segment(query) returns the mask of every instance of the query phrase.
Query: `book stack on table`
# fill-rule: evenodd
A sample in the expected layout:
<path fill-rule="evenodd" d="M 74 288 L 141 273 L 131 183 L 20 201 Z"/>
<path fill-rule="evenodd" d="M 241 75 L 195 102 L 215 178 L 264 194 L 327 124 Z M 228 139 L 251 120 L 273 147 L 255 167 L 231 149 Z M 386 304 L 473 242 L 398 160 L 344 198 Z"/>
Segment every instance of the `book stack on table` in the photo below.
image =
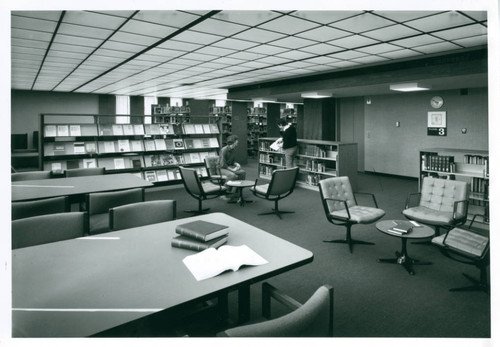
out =
<path fill-rule="evenodd" d="M 413 229 L 415 227 L 419 227 L 421 226 L 417 223 L 413 221 L 394 221 L 395 225 L 389 229 L 389 231 L 397 234 L 402 235 L 410 233 Z"/>
<path fill-rule="evenodd" d="M 228 227 L 223 225 L 218 224 L 201 220 L 191 222 L 182 224 L 176 226 L 176 232 L 178 235 L 172 239 L 171 244 L 174 247 L 188 249 L 196 251 L 202 251 L 209 248 L 217 248 L 227 242 L 228 236 Z"/>

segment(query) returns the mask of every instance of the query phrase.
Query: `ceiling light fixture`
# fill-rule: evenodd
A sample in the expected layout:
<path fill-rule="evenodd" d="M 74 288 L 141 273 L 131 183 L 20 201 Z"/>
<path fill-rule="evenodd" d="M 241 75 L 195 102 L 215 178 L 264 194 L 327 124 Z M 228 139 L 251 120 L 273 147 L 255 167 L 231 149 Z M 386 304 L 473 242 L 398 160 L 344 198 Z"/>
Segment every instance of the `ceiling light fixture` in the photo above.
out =
<path fill-rule="evenodd" d="M 259 103 L 266 103 L 273 102 L 277 102 L 277 98 L 264 97 L 260 97 L 258 98 L 252 98 L 252 101 Z"/>
<path fill-rule="evenodd" d="M 390 86 L 390 90 L 396 91 L 407 92 L 418 91 L 425 90 L 429 90 L 430 86 L 425 84 L 414 82 L 410 83 L 392 84 Z"/>
<path fill-rule="evenodd" d="M 332 97 L 333 94 L 332 93 L 322 92 L 308 92 L 304 93 L 301 93 L 301 97 L 304 98 L 316 98 L 314 99 L 321 98 L 327 98 Z"/>

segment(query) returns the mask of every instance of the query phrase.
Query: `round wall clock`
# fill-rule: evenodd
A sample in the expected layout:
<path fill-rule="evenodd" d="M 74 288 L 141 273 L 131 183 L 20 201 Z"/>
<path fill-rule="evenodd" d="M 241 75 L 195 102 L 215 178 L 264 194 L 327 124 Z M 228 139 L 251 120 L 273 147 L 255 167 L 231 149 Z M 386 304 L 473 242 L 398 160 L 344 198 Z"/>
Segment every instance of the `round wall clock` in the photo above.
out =
<path fill-rule="evenodd" d="M 433 98 L 432 96 L 430 103 L 432 107 L 437 109 L 442 107 L 444 103 L 444 101 L 442 97 L 438 96 L 434 96 Z"/>

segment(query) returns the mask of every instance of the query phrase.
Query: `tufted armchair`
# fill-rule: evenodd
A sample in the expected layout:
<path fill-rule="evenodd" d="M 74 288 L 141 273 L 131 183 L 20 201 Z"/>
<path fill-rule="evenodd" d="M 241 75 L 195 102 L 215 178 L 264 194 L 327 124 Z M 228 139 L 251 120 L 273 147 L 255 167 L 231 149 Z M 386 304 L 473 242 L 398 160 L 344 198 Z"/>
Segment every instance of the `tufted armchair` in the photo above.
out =
<path fill-rule="evenodd" d="M 405 208 L 402 212 L 406 218 L 425 224 L 431 225 L 435 227 L 435 236 L 440 235 L 439 227 L 443 227 L 449 230 L 450 229 L 465 223 L 467 218 L 468 204 L 468 186 L 466 182 L 461 181 L 440 179 L 431 177 L 424 177 L 420 193 L 412 193 L 407 197 Z M 420 198 L 417 206 L 410 207 L 415 203 L 411 203 L 419 197 Z"/>
<path fill-rule="evenodd" d="M 347 243 L 352 254 L 352 244 L 360 244 L 373 245 L 373 243 L 369 242 L 352 239 L 351 234 L 351 226 L 355 224 L 370 224 L 382 218 L 385 214 L 385 210 L 379 209 L 374 195 L 370 193 L 354 193 L 348 177 L 345 176 L 341 177 L 335 177 L 322 180 L 319 183 L 319 189 L 326 217 L 331 224 L 346 226 L 346 239 L 325 241 L 323 242 L 343 243 Z M 355 195 L 360 194 L 370 195 L 376 207 L 362 206 L 358 205 Z"/>

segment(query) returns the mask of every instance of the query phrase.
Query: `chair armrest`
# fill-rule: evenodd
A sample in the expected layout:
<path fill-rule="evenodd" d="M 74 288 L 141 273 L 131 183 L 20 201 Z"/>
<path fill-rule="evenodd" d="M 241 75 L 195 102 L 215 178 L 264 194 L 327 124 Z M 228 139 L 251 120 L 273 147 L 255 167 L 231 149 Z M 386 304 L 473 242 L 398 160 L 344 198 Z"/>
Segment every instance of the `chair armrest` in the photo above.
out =
<path fill-rule="evenodd" d="M 292 311 L 297 309 L 303 305 L 288 295 L 278 290 L 278 289 L 266 282 L 262 283 L 262 284 L 262 314 L 265 318 L 269 319 L 271 315 L 271 297 L 285 306 Z"/>
<path fill-rule="evenodd" d="M 379 208 L 378 207 L 378 205 L 374 194 L 373 193 L 361 192 L 355 192 L 352 194 L 357 195 L 366 195 L 371 196 L 373 201 L 375 205 L 375 207 Z M 356 202 L 357 204 L 357 201 Z"/>
<path fill-rule="evenodd" d="M 346 200 L 330 198 L 324 198 L 325 201 L 333 201 L 342 202 L 344 205 L 347 212 L 348 217 L 344 219 L 346 220 L 350 220 L 351 218 L 351 217 L 348 205 Z M 336 217 L 334 218 L 343 219 L 342 217 L 341 217 Z"/>
<path fill-rule="evenodd" d="M 412 197 L 416 196 L 420 197 L 421 195 L 421 193 L 411 193 L 409 194 L 408 195 L 405 204 L 405 208 L 403 209 L 407 209 L 414 206 L 416 206 L 419 204 L 412 204 Z"/>
<path fill-rule="evenodd" d="M 453 213 L 453 219 L 456 220 L 467 218 L 468 208 L 468 200 L 460 200 L 454 202 Z M 465 206 L 463 209 L 463 216 L 460 218 L 459 219 L 457 215 L 458 213 L 458 208 L 459 204 L 465 204 Z"/>

